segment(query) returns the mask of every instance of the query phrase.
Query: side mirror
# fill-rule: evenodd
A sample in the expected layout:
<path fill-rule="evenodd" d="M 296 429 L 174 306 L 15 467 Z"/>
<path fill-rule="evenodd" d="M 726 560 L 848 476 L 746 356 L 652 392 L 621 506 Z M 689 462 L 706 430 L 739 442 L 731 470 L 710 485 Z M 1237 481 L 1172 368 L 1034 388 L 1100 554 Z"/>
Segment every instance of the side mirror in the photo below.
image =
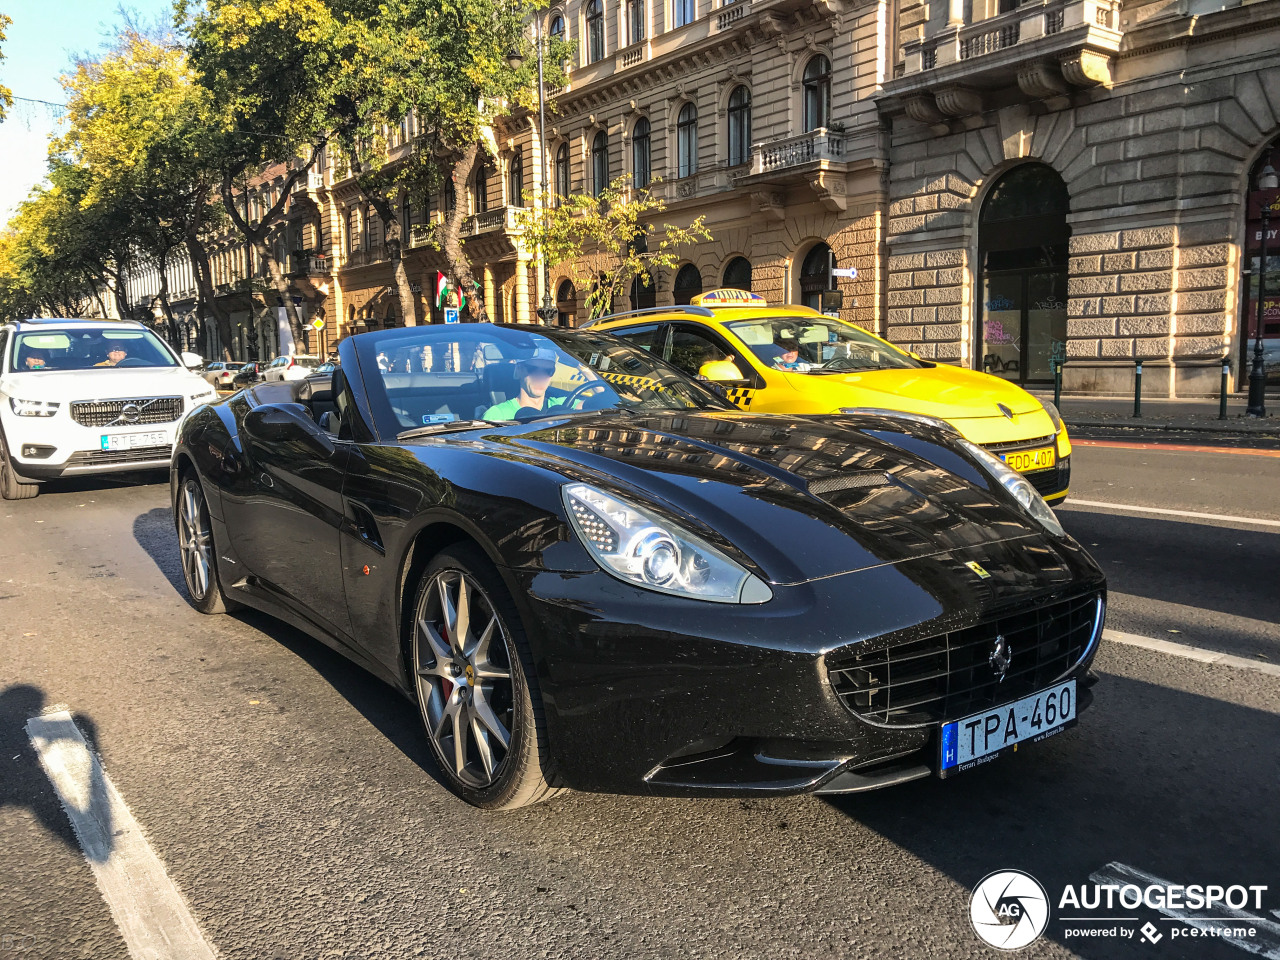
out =
<path fill-rule="evenodd" d="M 923 360 L 916 352 L 912 351 L 907 351 L 909 355 L 913 358 L 917 360 Z"/>
<path fill-rule="evenodd" d="M 204 362 L 203 358 L 198 353 L 183 351 L 180 356 L 184 366 L 188 369 L 195 369 L 201 366 Z"/>
<path fill-rule="evenodd" d="M 745 379 L 743 375 L 736 364 L 728 360 L 705 362 L 699 369 L 699 376 L 713 382 L 723 382 L 740 381 Z"/>
<path fill-rule="evenodd" d="M 332 439 L 312 420 L 304 406 L 295 403 L 264 404 L 251 410 L 243 419 L 243 428 L 251 438 L 260 442 L 276 444 L 299 443 L 320 456 L 328 457 L 336 448 Z"/>

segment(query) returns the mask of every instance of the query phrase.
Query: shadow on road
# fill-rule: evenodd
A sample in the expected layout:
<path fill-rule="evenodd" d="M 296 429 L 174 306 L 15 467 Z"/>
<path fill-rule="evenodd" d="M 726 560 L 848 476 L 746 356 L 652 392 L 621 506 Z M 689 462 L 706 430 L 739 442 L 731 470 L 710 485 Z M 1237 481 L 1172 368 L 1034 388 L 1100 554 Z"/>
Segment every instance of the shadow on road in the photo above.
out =
<path fill-rule="evenodd" d="M 155 508 L 136 517 L 133 523 L 133 536 L 178 594 L 186 600 L 185 586 L 172 511 L 167 506 Z"/>
<path fill-rule="evenodd" d="M 1280 860 L 1274 802 L 1280 759 L 1280 716 L 1215 699 L 1115 675 L 1103 675 L 1094 708 L 1084 713 L 1079 727 L 1021 755 L 1013 755 L 948 781 L 925 779 L 888 791 L 830 799 L 831 804 L 971 890 L 987 873 L 1006 868 L 1021 869 L 1039 880 L 1048 893 L 1052 917 L 1046 934 L 1084 957 L 1151 957 L 1151 946 L 1130 941 L 1066 939 L 1061 916 L 1088 915 L 1091 911 L 1057 909 L 1064 886 L 1089 883 L 1090 874 L 1115 860 L 1179 884 L 1272 884 L 1270 908 L 1275 906 L 1276 865 Z M 1197 940 L 1184 947 L 1198 957 L 1240 957 L 1239 948 Z M 1119 912 L 1154 921 L 1166 932 L 1170 925 L 1151 910 Z M 1177 946 L 1166 940 L 1159 956 L 1182 956 Z M 966 902 L 942 907 L 967 916 Z M 1096 917 L 1119 916 L 1116 912 L 1092 911 Z"/>
<path fill-rule="evenodd" d="M 48 709 L 44 692 L 34 685 L 12 685 L 0 692 L 0 755 L 3 759 L 4 776 L 0 778 L 0 807 L 26 808 L 47 831 L 73 849 L 81 849 L 69 820 L 37 756 L 26 729 L 28 721 L 41 715 Z M 105 845 L 84 850 L 87 857 L 100 861 L 106 860 L 111 852 L 112 818 L 100 766 L 92 763 L 88 794 L 79 798 L 88 814 L 102 826 Z M 57 735 L 61 725 L 50 725 L 69 753 L 63 759 L 88 761 L 80 741 L 69 728 Z M 96 727 L 91 719 L 77 714 L 72 718 L 93 751 L 97 751 Z"/>

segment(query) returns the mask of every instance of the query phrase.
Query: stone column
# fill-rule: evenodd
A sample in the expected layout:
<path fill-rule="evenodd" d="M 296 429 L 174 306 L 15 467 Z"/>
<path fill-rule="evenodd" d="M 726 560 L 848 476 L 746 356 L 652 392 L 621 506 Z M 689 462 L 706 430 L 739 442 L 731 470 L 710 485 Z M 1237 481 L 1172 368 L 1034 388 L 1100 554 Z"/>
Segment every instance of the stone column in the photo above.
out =
<path fill-rule="evenodd" d="M 485 264 L 483 268 L 483 291 L 486 313 L 491 321 L 497 314 L 496 307 L 495 288 L 493 270 L 491 265 Z"/>
<path fill-rule="evenodd" d="M 516 322 L 523 323 L 531 323 L 529 287 L 529 260 L 519 259 L 516 264 L 515 282 L 516 302 Z"/>

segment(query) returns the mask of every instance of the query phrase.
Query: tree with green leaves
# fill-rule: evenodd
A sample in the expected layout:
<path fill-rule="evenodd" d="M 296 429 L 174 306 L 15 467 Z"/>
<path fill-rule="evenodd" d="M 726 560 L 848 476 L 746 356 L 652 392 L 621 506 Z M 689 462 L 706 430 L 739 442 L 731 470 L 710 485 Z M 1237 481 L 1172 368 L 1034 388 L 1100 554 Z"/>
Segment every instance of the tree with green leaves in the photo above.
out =
<path fill-rule="evenodd" d="M 544 212 L 532 209 L 520 213 L 517 218 L 527 240 L 552 264 L 565 264 L 579 288 L 588 290 L 585 306 L 590 319 L 610 313 L 615 300 L 628 292 L 635 279 L 646 285 L 652 283 L 655 271 L 673 269 L 680 261 L 679 248 L 713 239 L 702 215 L 683 227 L 669 223 L 656 224 L 653 219 L 666 211 L 666 203 L 647 189 L 631 189 L 630 174 L 615 179 L 598 197 L 578 193 L 561 199 Z"/>

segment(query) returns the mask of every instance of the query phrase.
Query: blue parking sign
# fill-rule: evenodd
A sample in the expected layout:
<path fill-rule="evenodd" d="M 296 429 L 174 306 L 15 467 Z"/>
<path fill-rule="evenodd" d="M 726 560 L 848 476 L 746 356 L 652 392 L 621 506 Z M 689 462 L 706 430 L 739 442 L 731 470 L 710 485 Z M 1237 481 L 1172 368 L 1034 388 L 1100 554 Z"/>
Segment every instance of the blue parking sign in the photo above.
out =
<path fill-rule="evenodd" d="M 444 321 L 446 324 L 459 323 L 459 308 L 444 308 Z"/>

